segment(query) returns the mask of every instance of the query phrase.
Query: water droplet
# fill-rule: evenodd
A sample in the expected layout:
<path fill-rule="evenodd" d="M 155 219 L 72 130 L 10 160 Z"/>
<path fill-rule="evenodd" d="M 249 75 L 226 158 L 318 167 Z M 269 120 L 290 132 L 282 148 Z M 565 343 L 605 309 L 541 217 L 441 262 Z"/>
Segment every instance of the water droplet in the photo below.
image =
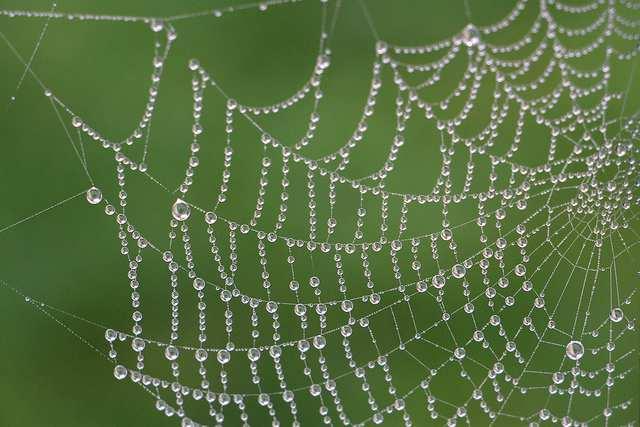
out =
<path fill-rule="evenodd" d="M 193 286 L 195 290 L 200 291 L 204 289 L 205 287 L 205 281 L 201 278 L 195 278 L 193 282 Z"/>
<path fill-rule="evenodd" d="M 469 47 L 476 45 L 480 42 L 480 33 L 478 29 L 473 25 L 469 24 L 465 28 L 462 33 L 462 39 L 465 44 Z"/>
<path fill-rule="evenodd" d="M 466 269 L 463 265 L 459 264 L 457 264 L 453 266 L 452 271 L 452 275 L 456 278 L 460 278 L 464 277 L 466 273 Z"/>
<path fill-rule="evenodd" d="M 609 317 L 611 321 L 616 323 L 620 322 L 623 319 L 624 315 L 622 308 L 617 307 L 613 309 L 612 310 Z"/>
<path fill-rule="evenodd" d="M 133 339 L 131 344 L 133 350 L 138 352 L 144 350 L 146 344 L 144 340 L 138 337 L 137 337 Z"/>
<path fill-rule="evenodd" d="M 326 345 L 326 340 L 324 336 L 320 335 L 313 337 L 313 344 L 315 348 L 320 349 L 324 348 Z"/>
<path fill-rule="evenodd" d="M 119 380 L 124 380 L 127 376 L 127 368 L 121 365 L 117 365 L 114 369 L 114 377 Z"/>
<path fill-rule="evenodd" d="M 200 64 L 198 60 L 196 59 L 191 59 L 188 64 L 189 69 L 193 71 L 195 71 L 199 69 L 200 68 Z"/>
<path fill-rule="evenodd" d="M 208 358 L 208 354 L 207 351 L 201 348 L 195 351 L 195 359 L 199 362 L 204 362 Z"/>
<path fill-rule="evenodd" d="M 189 205 L 183 200 L 178 198 L 174 203 L 172 207 L 172 214 L 175 219 L 179 221 L 184 221 L 189 218 L 191 213 L 191 209 Z"/>
<path fill-rule="evenodd" d="M 209 212 L 205 213 L 205 222 L 210 225 L 215 223 L 217 220 L 217 215 L 213 212 Z"/>
<path fill-rule="evenodd" d="M 321 69 L 323 70 L 329 67 L 330 63 L 330 59 L 329 55 L 323 54 L 318 57 L 317 62 L 317 66 Z"/>
<path fill-rule="evenodd" d="M 150 24 L 150 26 L 153 32 L 159 32 L 163 30 L 164 26 L 164 25 L 163 21 L 159 20 L 152 20 Z"/>
<path fill-rule="evenodd" d="M 257 348 L 252 348 L 248 350 L 247 356 L 249 360 L 254 362 L 260 359 L 261 353 Z"/>
<path fill-rule="evenodd" d="M 445 279 L 443 275 L 439 274 L 437 275 L 435 275 L 432 279 L 432 284 L 435 288 L 440 289 L 445 285 Z"/>
<path fill-rule="evenodd" d="M 582 358 L 584 354 L 584 348 L 583 344 L 579 341 L 570 341 L 566 347 L 566 353 L 567 357 L 573 360 L 578 360 Z"/>
<path fill-rule="evenodd" d="M 86 194 L 86 198 L 89 203 L 94 205 L 100 203 L 102 200 L 102 194 L 101 190 L 94 186 L 87 190 Z"/>
<path fill-rule="evenodd" d="M 322 390 L 320 386 L 317 384 L 313 384 L 310 388 L 309 390 L 311 395 L 315 397 L 319 396 Z"/>
<path fill-rule="evenodd" d="M 105 332 L 105 339 L 109 342 L 114 342 L 117 338 L 117 333 L 115 330 L 111 329 L 107 329 Z"/>
<path fill-rule="evenodd" d="M 556 372 L 552 374 L 552 381 L 556 384 L 560 384 L 564 381 L 565 377 L 564 373 L 560 372 Z"/>
<path fill-rule="evenodd" d="M 423 280 L 421 280 L 417 282 L 416 286 L 416 290 L 421 293 L 425 292 L 427 289 L 427 282 Z"/>
<path fill-rule="evenodd" d="M 179 355 L 179 351 L 178 348 L 172 345 L 170 345 L 166 347 L 165 352 L 165 356 L 168 360 L 173 361 L 177 359 Z"/>
<path fill-rule="evenodd" d="M 282 395 L 283 400 L 288 403 L 293 401 L 294 397 L 294 393 L 293 392 L 289 390 L 285 390 Z"/>
<path fill-rule="evenodd" d="M 545 420 L 549 419 L 550 415 L 550 413 L 548 409 L 545 408 L 541 410 L 540 409 L 539 416 L 541 420 Z"/>
<path fill-rule="evenodd" d="M 276 312 L 278 308 L 278 304 L 277 303 L 273 301 L 268 301 L 265 307 L 267 312 L 271 314 L 275 313 Z"/>
<path fill-rule="evenodd" d="M 225 349 L 221 350 L 220 350 L 217 355 L 217 359 L 220 364 L 225 364 L 229 362 L 231 357 L 231 356 L 228 350 L 223 350 Z"/>
<path fill-rule="evenodd" d="M 376 305 L 380 303 L 381 299 L 380 295 L 376 293 L 372 293 L 369 297 L 369 299 L 370 303 Z"/>
<path fill-rule="evenodd" d="M 377 413 L 373 415 L 372 419 L 375 424 L 380 424 L 384 421 L 384 417 L 383 414 L 379 413 Z"/>

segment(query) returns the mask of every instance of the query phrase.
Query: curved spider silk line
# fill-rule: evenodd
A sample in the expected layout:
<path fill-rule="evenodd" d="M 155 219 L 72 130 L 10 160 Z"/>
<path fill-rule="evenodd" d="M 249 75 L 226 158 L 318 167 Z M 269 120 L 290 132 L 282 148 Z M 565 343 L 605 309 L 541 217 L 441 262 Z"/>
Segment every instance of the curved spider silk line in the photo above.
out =
<path fill-rule="evenodd" d="M 328 44 L 341 3 L 322 2 L 319 47 L 312 71 L 301 87 L 275 104 L 249 106 L 228 95 L 196 58 L 187 63 L 192 76 L 193 113 L 192 138 L 183 180 L 175 191 L 157 179 L 145 158 L 165 62 L 178 35 L 174 23 L 193 18 L 297 2 L 278 0 L 165 17 L 145 17 L 0 10 L 0 16 L 146 23 L 157 36 L 149 93 L 141 118 L 128 138 L 114 142 L 78 115 L 29 67 L 4 34 L 0 34 L 50 100 L 57 114 L 60 107 L 73 129 L 114 153 L 118 200 L 111 204 L 94 184 L 84 153 L 66 133 L 91 183 L 85 199 L 114 220 L 131 290 L 131 332 L 120 331 L 39 301 L 0 281 L 98 353 L 104 354 L 53 315 L 67 316 L 104 330 L 108 359 L 114 363 L 114 377 L 139 384 L 156 399 L 156 409 L 186 426 L 248 423 L 264 415 L 274 425 L 398 423 L 422 425 L 426 416 L 438 423 L 535 423 L 549 421 L 570 425 L 608 423 L 612 416 L 628 412 L 635 396 L 614 396 L 616 385 L 637 374 L 636 349 L 627 344 L 636 327 L 631 305 L 637 289 L 624 286 L 620 263 L 638 255 L 640 121 L 637 113 L 625 111 L 637 60 L 640 20 L 629 11 L 640 10 L 632 1 L 598 0 L 578 6 L 555 0 L 518 1 L 506 17 L 489 26 L 468 24 L 453 36 L 422 46 L 400 46 L 381 39 L 365 3 L 360 3 L 376 42 L 369 89 L 353 132 L 341 146 L 315 158 L 304 153 L 309 144 L 321 145 L 317 137 L 325 76 L 333 60 Z M 226 100 L 224 157 L 219 189 L 212 202 L 203 205 L 190 197 L 200 159 L 204 99 L 212 87 Z M 440 168 L 435 184 L 418 194 L 389 188 L 400 154 L 411 141 L 406 129 L 423 116 L 440 137 Z M 261 154 L 255 206 L 247 220 L 223 213 L 238 195 L 233 192 L 237 153 L 243 149 L 234 142 L 239 120 L 246 120 L 257 132 Z M 128 179 L 140 173 L 171 196 L 169 242 L 165 246 L 143 233 L 143 220 L 126 214 Z M 360 149 L 371 146 L 368 129 L 385 83 L 396 90 L 393 137 L 383 162 L 356 178 L 348 168 Z M 142 297 L 148 290 L 142 275 L 150 257 L 162 260 L 167 271 L 170 295 L 169 337 L 153 337 L 143 331 Z M 302 136 L 288 143 L 267 130 L 259 118 L 293 108 L 310 97 L 314 100 Z M 520 159 L 527 118 L 549 133 L 546 160 L 533 166 Z M 527 32 L 516 40 L 501 44 L 493 40 L 532 10 L 536 12 Z M 610 90 L 611 78 L 620 63 L 635 61 L 626 91 Z M 426 233 L 408 229 L 431 206 L 443 219 Z M 484 122 L 475 132 L 467 127 L 474 114 L 482 111 L 482 91 L 489 85 L 491 100 Z M 305 235 L 287 230 L 293 206 L 306 211 Z M 215 273 L 208 273 L 191 242 L 206 240 Z M 159 374 L 148 366 L 149 353 L 160 354 L 169 366 L 169 375 Z M 443 95 L 441 88 L 457 61 L 464 64 L 456 85 Z M 511 402 L 526 394 L 542 393 L 544 404 L 535 408 Z M 497 151 L 511 112 L 517 117 L 508 148 Z M 257 259 L 257 288 L 243 276 L 243 262 Z M 577 412 L 571 406 L 579 398 L 600 406 L 598 414 Z M 564 26 L 561 14 L 593 18 L 579 27 Z M 75 195 L 0 230 L 9 230 L 73 199 Z M 574 62 L 602 52 L 602 61 L 585 70 Z M 348 215 L 338 204 L 342 197 L 359 201 Z M 129 146 L 144 143 L 143 159 L 133 160 Z M 459 396 L 447 396 L 443 381 L 457 382 Z M 476 176 L 482 160 L 489 164 L 488 178 Z M 263 218 L 272 204 L 275 224 Z M 455 210 L 465 210 L 465 219 L 455 223 Z M 321 236 L 321 216 L 326 216 L 326 238 Z M 204 407 L 207 417 L 191 410 L 194 404 Z M 419 372 L 406 379 L 408 363 Z M 615 37 L 633 47 L 620 49 Z M 575 39 L 589 39 L 575 48 Z"/>

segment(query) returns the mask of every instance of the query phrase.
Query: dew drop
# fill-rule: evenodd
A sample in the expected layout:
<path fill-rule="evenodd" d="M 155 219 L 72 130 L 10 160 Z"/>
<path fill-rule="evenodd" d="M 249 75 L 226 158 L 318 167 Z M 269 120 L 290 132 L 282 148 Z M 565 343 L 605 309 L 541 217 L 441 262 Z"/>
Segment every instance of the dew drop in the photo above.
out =
<path fill-rule="evenodd" d="M 178 198 L 174 203 L 172 207 L 172 215 L 176 220 L 180 221 L 184 221 L 189 218 L 191 213 L 191 209 L 189 205 L 183 200 Z"/>
<path fill-rule="evenodd" d="M 421 280 L 417 282 L 416 286 L 416 290 L 421 293 L 426 292 L 427 290 L 427 282 L 423 280 Z"/>
<path fill-rule="evenodd" d="M 205 222 L 210 225 L 215 223 L 217 220 L 217 215 L 213 212 L 207 212 L 205 215 Z"/>
<path fill-rule="evenodd" d="M 623 318 L 624 314 L 621 308 L 617 307 L 613 309 L 612 310 L 609 317 L 611 321 L 616 323 L 620 322 Z"/>
<path fill-rule="evenodd" d="M 432 284 L 435 288 L 440 289 L 445 286 L 445 279 L 443 275 L 439 274 L 437 275 L 435 275 L 432 279 Z"/>
<path fill-rule="evenodd" d="M 229 362 L 231 357 L 231 356 L 228 350 L 223 350 L 225 349 L 221 350 L 217 353 L 217 359 L 220 364 L 225 364 Z"/>
<path fill-rule="evenodd" d="M 200 348 L 196 350 L 195 357 L 198 362 L 203 362 L 209 357 L 209 353 L 206 352 L 208 351 L 202 348 Z"/>
<path fill-rule="evenodd" d="M 473 25 L 469 24 L 462 32 L 462 39 L 465 45 L 469 47 L 477 45 L 480 41 L 480 33 L 478 29 Z"/>
<path fill-rule="evenodd" d="M 193 71 L 195 71 L 199 69 L 200 68 L 200 64 L 198 60 L 196 59 L 190 59 L 188 65 L 189 69 Z"/>
<path fill-rule="evenodd" d="M 252 348 L 248 350 L 247 356 L 249 360 L 254 362 L 260 359 L 261 353 L 257 348 Z"/>
<path fill-rule="evenodd" d="M 205 287 L 205 281 L 201 278 L 195 278 L 193 282 L 193 286 L 195 290 L 200 291 L 204 289 Z"/>
<path fill-rule="evenodd" d="M 570 341 L 566 347 L 566 356 L 572 360 L 578 360 L 582 358 L 584 354 L 584 348 L 583 344 L 579 341 Z"/>
<path fill-rule="evenodd" d="M 94 186 L 87 190 L 86 194 L 86 198 L 89 203 L 94 205 L 100 203 L 102 200 L 102 194 L 101 190 Z"/>
<path fill-rule="evenodd" d="M 177 359 L 179 355 L 179 351 L 178 348 L 172 345 L 170 345 L 166 347 L 165 352 L 165 356 L 168 360 L 173 361 Z"/>
<path fill-rule="evenodd" d="M 114 342 L 117 338 L 117 332 L 112 329 L 107 329 L 105 332 L 105 339 L 109 342 Z"/>
<path fill-rule="evenodd" d="M 564 381 L 565 377 L 564 373 L 560 372 L 556 372 L 552 374 L 552 381 L 556 384 L 560 384 Z"/>
<path fill-rule="evenodd" d="M 146 343 L 143 339 L 137 337 L 132 340 L 131 346 L 132 344 L 132 349 L 137 352 L 144 350 Z"/>
<path fill-rule="evenodd" d="M 517 264 L 514 270 L 516 275 L 520 277 L 524 276 L 526 273 L 526 267 L 522 264 Z"/>
<path fill-rule="evenodd" d="M 114 377 L 119 380 L 124 380 L 127 376 L 127 368 L 122 365 L 116 365 L 114 369 Z"/>
<path fill-rule="evenodd" d="M 164 26 L 164 25 L 163 21 L 159 20 L 152 20 L 150 24 L 150 27 L 153 32 L 159 32 L 163 30 Z"/>
<path fill-rule="evenodd" d="M 459 279 L 465 276 L 466 272 L 466 268 L 461 264 L 457 264 L 453 266 L 452 270 L 452 274 L 454 277 Z"/>
<path fill-rule="evenodd" d="M 323 70 L 329 67 L 330 63 L 330 58 L 328 55 L 324 54 L 318 57 L 317 62 L 318 67 Z"/>

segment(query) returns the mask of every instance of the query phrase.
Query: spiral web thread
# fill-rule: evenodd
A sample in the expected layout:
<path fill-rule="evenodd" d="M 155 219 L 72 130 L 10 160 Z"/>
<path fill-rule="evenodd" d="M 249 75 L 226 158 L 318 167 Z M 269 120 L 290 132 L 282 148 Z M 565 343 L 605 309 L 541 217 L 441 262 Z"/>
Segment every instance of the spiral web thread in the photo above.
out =
<path fill-rule="evenodd" d="M 0 10 L 0 15 L 19 18 L 106 20 L 148 24 L 157 37 L 151 87 L 143 116 L 129 138 L 112 142 L 78 116 L 30 68 L 31 59 L 15 54 L 52 103 L 92 187 L 1 230 L 5 231 L 83 194 L 115 220 L 122 255 L 128 260 L 133 324 L 130 332 L 105 328 L 107 351 L 117 379 L 134 381 L 154 396 L 159 411 L 185 425 L 250 424 L 252 415 L 266 412 L 274 425 L 400 423 L 419 426 L 430 417 L 438 423 L 518 423 L 607 424 L 610 417 L 631 408 L 634 396 L 615 395 L 616 385 L 637 374 L 633 298 L 636 291 L 631 278 L 617 276 L 621 260 L 637 262 L 639 199 L 638 161 L 640 126 L 637 112 L 626 112 L 630 86 L 619 92 L 609 89 L 610 77 L 625 64 L 634 63 L 640 51 L 640 4 L 627 0 L 598 0 L 590 3 L 520 0 L 506 17 L 491 26 L 468 25 L 452 37 L 426 46 L 397 46 L 381 40 L 365 3 L 360 3 L 376 41 L 370 88 L 354 133 L 339 150 L 317 159 L 301 153 L 316 141 L 324 74 L 331 66 L 329 41 L 340 7 L 340 2 L 322 2 L 320 45 L 315 69 L 301 89 L 274 105 L 246 106 L 226 94 L 195 58 L 187 65 L 193 76 L 193 141 L 184 179 L 169 211 L 169 245 L 150 241 L 126 214 L 128 174 L 141 174 L 170 194 L 175 193 L 155 179 L 146 161 L 150 129 L 165 61 L 177 36 L 174 22 L 201 16 L 222 17 L 237 10 L 285 5 L 291 1 L 266 2 L 165 18 L 90 15 Z M 433 123 L 440 134 L 441 169 L 435 186 L 419 195 L 387 189 L 401 148 L 413 142 L 403 136 L 412 116 Z M 227 99 L 224 165 L 215 202 L 203 208 L 188 197 L 199 163 L 204 95 L 214 90 Z M 223 216 L 221 207 L 244 195 L 233 195 L 235 125 L 244 119 L 257 129 L 262 158 L 254 212 L 247 221 Z M 349 166 L 359 146 L 365 146 L 369 119 L 375 115 L 377 95 L 384 84 L 397 88 L 394 137 L 382 168 L 364 177 L 349 177 Z M 147 258 L 161 258 L 167 266 L 171 297 L 169 335 L 162 341 L 143 334 L 144 280 L 137 280 Z M 111 205 L 95 185 L 82 146 L 71 137 L 71 127 L 114 153 L 119 200 Z M 310 97 L 314 103 L 303 138 L 287 144 L 260 127 L 259 116 L 276 115 Z M 533 167 L 516 161 L 527 117 L 547 131 L 546 160 Z M 528 7 L 538 11 L 525 36 L 508 44 L 493 44 L 492 38 L 508 29 Z M 203 236 L 211 249 L 207 259 L 217 268 L 217 278 L 201 275 L 190 242 Z M 449 64 L 461 58 L 468 64 L 456 87 L 443 96 L 429 92 L 445 79 Z M 434 208 L 443 221 L 432 234 L 409 234 L 409 219 L 419 223 L 423 210 Z M 487 86 L 492 87 L 485 127 L 471 131 L 466 125 Z M 262 287 L 249 290 L 240 279 L 242 260 L 257 256 Z M 308 217 L 306 235 L 287 234 L 288 214 L 295 205 Z M 517 116 L 509 148 L 501 154 L 491 154 L 511 111 Z M 413 388 L 395 388 L 398 365 L 412 365 Z M 163 355 L 165 374 L 145 371 L 145 359 L 150 352 Z M 75 316 L 28 297 L 27 302 L 64 326 L 54 313 Z M 543 394 L 543 405 L 523 413 L 518 403 L 533 393 Z M 443 382 L 455 382 L 459 394 L 456 401 L 438 395 Z M 588 401 L 598 411 L 587 415 L 571 409 L 574 398 Z M 589 25 L 575 29 L 562 22 L 584 14 L 595 17 Z M 359 200 L 359 207 L 348 214 L 338 209 L 341 197 Z M 450 213 L 462 207 L 471 213 L 465 222 L 450 224 Z M 269 274 L 273 265 L 285 264 L 291 277 L 276 279 Z M 130 144 L 143 144 L 143 156 L 136 160 L 126 153 Z M 350 414 L 352 405 L 365 406 L 368 417 L 355 420 Z M 597 57 L 597 68 L 581 70 L 575 62 Z M 473 173 L 484 160 L 491 168 L 488 178 Z M 393 325 L 396 337 L 380 337 L 383 325 Z M 272 208 L 276 222 L 269 224 L 261 217 Z M 387 269 L 390 280 L 377 280 L 379 269 Z M 187 345 L 179 338 L 197 335 L 197 342 Z M 454 171 L 465 172 L 460 186 L 453 178 Z M 565 297 L 576 286 L 578 299 Z M 295 171 L 306 179 L 289 179 Z M 96 351 L 100 350 L 66 327 Z"/>

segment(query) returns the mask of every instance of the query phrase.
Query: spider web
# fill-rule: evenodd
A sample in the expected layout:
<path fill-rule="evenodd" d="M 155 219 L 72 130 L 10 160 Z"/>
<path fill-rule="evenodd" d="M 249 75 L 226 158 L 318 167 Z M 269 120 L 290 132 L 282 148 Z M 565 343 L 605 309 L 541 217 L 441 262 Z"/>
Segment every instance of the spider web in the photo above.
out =
<path fill-rule="evenodd" d="M 293 0 L 245 4 L 167 17 L 69 14 L 52 9 L 48 12 L 0 10 L 1 16 L 45 20 L 30 56 L 21 55 L 4 32 L 0 36 L 23 68 L 14 93 L 30 78 L 38 84 L 55 113 L 91 187 L 0 229 L 2 234 L 81 197 L 103 209 L 127 266 L 120 276 L 131 293 L 115 303 L 130 306 L 130 324 L 122 329 L 98 323 L 38 300 L 6 281 L 0 282 L 111 362 L 117 380 L 131 381 L 153 396 L 156 410 L 186 426 L 229 424 L 406 424 L 519 424 L 552 422 L 566 425 L 624 423 L 634 419 L 637 375 L 633 264 L 638 262 L 639 149 L 640 121 L 630 106 L 640 40 L 640 4 L 628 0 L 583 2 L 518 1 L 508 15 L 490 25 L 474 25 L 471 4 L 465 3 L 467 25 L 453 36 L 425 45 L 402 46 L 382 38 L 366 2 L 358 3 L 374 40 L 369 89 L 353 132 L 337 148 L 323 149 L 320 112 L 333 60 L 331 42 L 343 4 L 340 0 L 321 2 L 319 48 L 310 77 L 299 89 L 271 105 L 246 105 L 222 88 L 211 71 L 194 58 L 187 63 L 192 92 L 192 126 L 183 178 L 175 190 L 162 182 L 149 159 L 152 123 L 161 91 L 164 68 L 180 38 L 180 25 L 196 18 L 221 19 L 243 10 L 289 7 Z M 145 108 L 134 130 L 123 140 L 109 138 L 69 105 L 31 66 L 52 21 L 113 21 L 147 26 L 154 37 L 151 81 Z M 164 193 L 169 203 L 153 216 L 168 220 L 168 242 L 144 232 L 148 218 L 129 213 L 138 179 Z M 215 169 L 203 153 L 213 142 L 207 130 L 204 103 L 226 101 L 220 169 Z M 267 130 L 268 119 L 276 120 L 307 103 L 301 136 L 292 141 Z M 96 179 L 86 152 L 90 143 L 111 154 L 115 182 Z M 383 143 L 371 136 L 381 103 L 391 101 L 395 115 L 381 119 L 394 127 Z M 421 159 L 408 173 L 402 153 L 424 144 L 438 147 L 436 159 Z M 69 326 L 64 318 L 94 325 L 104 333 L 104 343 L 96 344 Z M 363 153 L 384 147 L 384 160 L 372 166 Z M 409 173 L 412 191 L 403 190 L 400 174 Z M 527 32 L 513 35 L 511 28 L 524 20 Z M 209 167 L 219 175 L 201 183 Z M 433 182 L 424 173 L 436 166 Z M 163 311 L 153 306 L 165 297 Z"/>

